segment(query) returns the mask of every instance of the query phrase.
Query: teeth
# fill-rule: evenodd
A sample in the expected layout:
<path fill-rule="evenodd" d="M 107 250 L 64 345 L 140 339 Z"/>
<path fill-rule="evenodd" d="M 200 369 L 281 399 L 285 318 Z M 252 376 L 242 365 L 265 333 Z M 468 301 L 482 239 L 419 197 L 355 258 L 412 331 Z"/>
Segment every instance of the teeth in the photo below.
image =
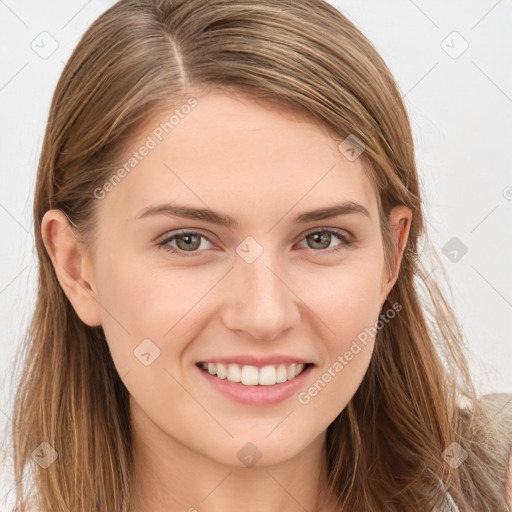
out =
<path fill-rule="evenodd" d="M 276 368 L 273 366 L 266 366 L 260 369 L 258 383 L 261 385 L 274 385 L 276 382 Z"/>
<path fill-rule="evenodd" d="M 231 382 L 235 382 L 236 383 L 241 381 L 241 371 L 238 365 L 232 364 L 231 363 L 228 367 L 227 376 L 227 380 Z"/>
<path fill-rule="evenodd" d="M 276 382 L 279 383 L 285 382 L 288 378 L 287 373 L 287 369 L 285 365 L 284 364 L 280 364 L 277 368 L 276 373 Z"/>
<path fill-rule="evenodd" d="M 225 379 L 227 376 L 227 369 L 225 365 L 220 363 L 217 363 L 216 373 L 218 378 L 223 379 Z"/>
<path fill-rule="evenodd" d="M 278 384 L 294 378 L 304 370 L 305 364 L 297 364 L 293 363 L 289 365 L 279 364 L 278 366 L 270 365 L 261 368 L 251 365 L 246 365 L 240 366 L 236 364 L 231 364 L 227 365 L 220 363 L 209 363 L 201 363 L 202 368 L 212 375 L 216 375 L 219 379 L 226 379 L 231 382 L 239 383 L 240 382 L 245 385 L 259 385 L 268 386 Z"/>
<path fill-rule="evenodd" d="M 249 385 L 258 385 L 258 368 L 254 366 L 244 365 L 241 372 L 241 380 L 242 384 Z"/>

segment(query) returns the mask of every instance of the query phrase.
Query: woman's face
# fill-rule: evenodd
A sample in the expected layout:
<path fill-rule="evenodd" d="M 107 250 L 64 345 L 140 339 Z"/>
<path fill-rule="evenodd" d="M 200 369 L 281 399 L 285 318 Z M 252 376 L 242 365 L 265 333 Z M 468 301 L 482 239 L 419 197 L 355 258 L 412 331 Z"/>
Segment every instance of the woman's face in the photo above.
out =
<path fill-rule="evenodd" d="M 372 354 L 376 322 L 392 282 L 386 272 L 375 191 L 363 168 L 363 158 L 339 150 L 339 142 L 325 130 L 280 109 L 233 96 L 210 93 L 156 116 L 143 127 L 126 158 L 125 172 L 120 172 L 95 193 L 99 219 L 92 260 L 84 268 L 116 368 L 132 398 L 131 408 L 139 429 L 170 439 L 212 460 L 233 466 L 274 464 L 291 458 L 319 439 L 355 393 L 367 369 Z M 393 211 L 393 223 L 408 214 L 403 208 Z M 324 213 L 345 203 L 338 216 Z M 301 364 L 305 364 L 303 372 L 294 377 Z"/>

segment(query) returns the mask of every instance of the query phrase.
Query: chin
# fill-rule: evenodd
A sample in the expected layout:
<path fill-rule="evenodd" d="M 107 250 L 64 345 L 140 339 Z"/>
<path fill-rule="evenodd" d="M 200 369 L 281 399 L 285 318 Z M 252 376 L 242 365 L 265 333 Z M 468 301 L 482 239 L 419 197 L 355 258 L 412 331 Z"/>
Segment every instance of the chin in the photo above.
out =
<path fill-rule="evenodd" d="M 311 436 L 297 437 L 297 428 L 293 432 L 285 429 L 278 433 L 280 426 L 274 426 L 260 433 L 253 431 L 245 436 L 237 436 L 225 444 L 225 448 L 212 454 L 212 458 L 223 464 L 237 468 L 252 467 L 269 467 L 282 464 L 293 459 L 318 439 L 321 441 L 322 436 Z M 285 422 L 290 421 L 286 418 Z M 221 453 L 222 457 L 218 458 Z"/>

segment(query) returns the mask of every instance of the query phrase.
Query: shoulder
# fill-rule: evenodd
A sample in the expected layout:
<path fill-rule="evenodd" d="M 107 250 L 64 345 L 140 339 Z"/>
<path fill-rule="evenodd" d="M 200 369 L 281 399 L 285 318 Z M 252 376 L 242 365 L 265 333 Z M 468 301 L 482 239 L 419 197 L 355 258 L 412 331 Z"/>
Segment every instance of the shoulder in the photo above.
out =
<path fill-rule="evenodd" d="M 506 472 L 506 497 L 508 505 L 512 508 L 512 393 L 493 393 L 491 394 L 483 395 L 479 398 L 482 404 L 489 412 L 493 420 L 502 425 L 507 444 L 505 448 L 508 459 L 508 465 L 505 470 Z"/>
<path fill-rule="evenodd" d="M 508 474 L 506 493 L 507 503 L 512 510 L 512 456 L 511 456 L 509 461 Z"/>
<path fill-rule="evenodd" d="M 438 509 L 438 512 L 460 512 L 460 510 L 455 503 L 453 499 L 449 493 L 447 493 L 446 492 L 444 501 L 440 509 Z"/>

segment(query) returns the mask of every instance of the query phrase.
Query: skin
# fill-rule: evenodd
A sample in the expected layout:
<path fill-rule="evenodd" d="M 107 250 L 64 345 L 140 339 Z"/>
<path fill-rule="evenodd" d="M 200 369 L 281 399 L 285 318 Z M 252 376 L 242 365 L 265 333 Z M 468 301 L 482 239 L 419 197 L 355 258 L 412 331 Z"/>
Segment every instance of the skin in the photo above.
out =
<path fill-rule="evenodd" d="M 340 137 L 290 111 L 232 94 L 210 92 L 195 95 L 199 104 L 103 199 L 97 200 L 98 228 L 93 249 L 75 241 L 64 214 L 58 210 L 47 211 L 42 222 L 43 237 L 61 285 L 82 321 L 89 325 L 102 325 L 118 372 L 130 393 L 135 462 L 132 511 L 211 510 L 279 511 L 331 510 L 333 506 L 317 501 L 317 494 L 327 480 L 324 462 L 326 430 L 356 392 L 368 367 L 374 344 L 371 335 L 365 347 L 307 404 L 300 404 L 296 395 L 271 407 L 239 404 L 212 389 L 194 365 L 213 357 L 246 354 L 264 355 L 280 353 L 298 355 L 316 364 L 301 390 L 307 390 L 350 346 L 360 333 L 377 321 L 382 305 L 396 280 L 411 221 L 411 211 L 402 205 L 392 210 L 390 218 L 396 243 L 393 272 L 386 272 L 375 191 L 364 169 L 364 158 L 349 161 L 339 150 Z M 230 229 L 206 222 L 163 215 L 135 219 L 145 207 L 166 202 L 216 210 L 235 218 L 239 226 Z M 370 217 L 357 213 L 300 225 L 293 221 L 298 214 L 346 200 L 360 203 L 368 209 Z M 199 230 L 205 237 L 193 247 L 197 256 L 171 254 L 156 243 L 182 229 Z M 343 243 L 334 233 L 323 245 L 308 236 L 318 227 L 353 234 L 353 243 L 337 253 L 324 252 Z M 128 154 L 140 147 L 159 123 L 168 120 L 173 109 L 155 115 L 139 131 Z M 134 356 L 133 350 L 147 337 L 160 349 L 160 355 L 147 367 Z M 253 263 L 247 263 L 235 250 L 250 235 L 264 251 Z M 254 467 L 246 467 L 236 455 L 250 441 L 262 455 Z M 184 247 L 183 238 L 169 243 L 177 250 Z"/>

